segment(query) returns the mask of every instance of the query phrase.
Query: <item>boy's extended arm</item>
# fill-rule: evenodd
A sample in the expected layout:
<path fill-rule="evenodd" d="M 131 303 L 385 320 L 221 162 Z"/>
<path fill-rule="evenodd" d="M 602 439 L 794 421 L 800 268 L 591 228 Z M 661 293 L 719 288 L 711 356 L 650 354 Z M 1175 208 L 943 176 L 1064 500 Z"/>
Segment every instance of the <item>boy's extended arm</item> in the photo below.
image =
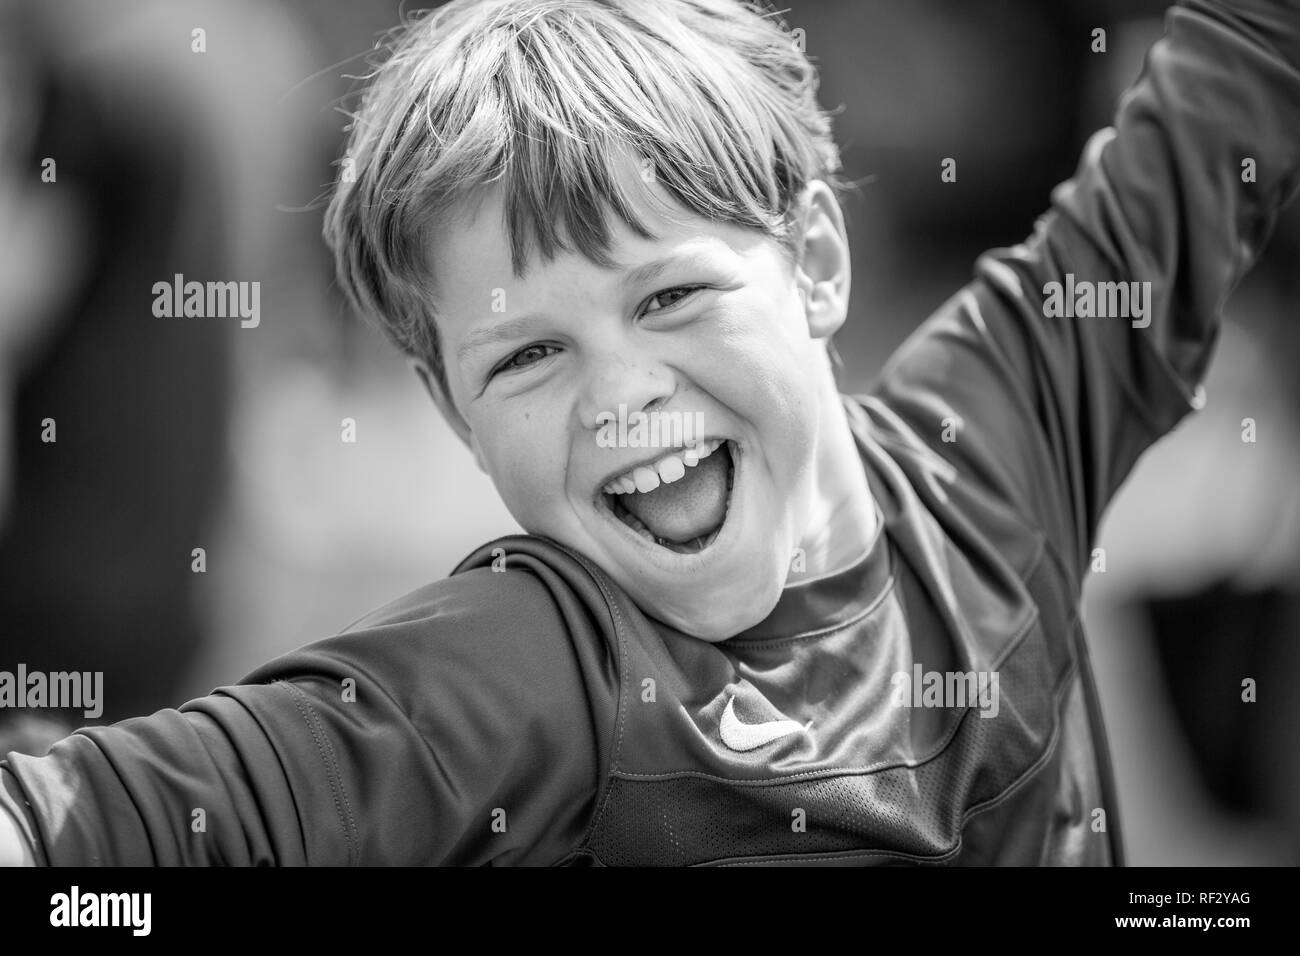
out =
<path fill-rule="evenodd" d="M 1198 393 L 1218 334 L 1223 302 L 1258 255 L 1282 206 L 1300 184 L 1300 0 L 1186 0 L 1168 13 L 1166 34 L 1150 51 L 1141 77 L 1119 104 L 1115 125 L 1092 136 L 1074 177 L 1054 190 L 1051 208 L 1024 244 L 982 255 L 973 281 L 951 299 L 904 344 L 883 374 L 876 393 L 939 452 L 1043 530 L 1075 580 L 1081 582 L 1102 511 L 1142 452 L 1202 401 Z M 1081 317 L 1078 291 L 1086 288 L 1095 314 L 1104 305 L 1129 305 L 1122 315 Z M 1046 308 L 1053 282 L 1073 313 L 1069 318 Z"/>
<path fill-rule="evenodd" d="M 615 698 L 607 664 L 584 648 L 600 647 L 585 611 L 569 599 L 562 609 L 539 577 L 525 570 L 526 558 L 513 556 L 510 572 L 471 571 L 428 586 L 368 615 L 344 633 L 268 663 L 244 681 L 182 706 L 109 726 L 83 729 L 56 743 L 44 758 L 13 753 L 0 760 L 0 854 L 24 855 L 9 813 L 29 814 L 36 861 L 53 865 L 280 865 L 553 863 L 577 847 L 592 812 L 599 778 L 596 720 L 611 725 Z"/>

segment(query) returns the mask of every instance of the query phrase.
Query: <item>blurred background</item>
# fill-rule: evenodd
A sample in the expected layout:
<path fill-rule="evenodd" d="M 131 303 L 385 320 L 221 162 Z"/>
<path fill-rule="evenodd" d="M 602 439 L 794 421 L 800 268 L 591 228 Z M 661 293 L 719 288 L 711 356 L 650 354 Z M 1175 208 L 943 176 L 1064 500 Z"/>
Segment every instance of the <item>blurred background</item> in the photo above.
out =
<path fill-rule="evenodd" d="M 0 669 L 105 670 L 105 722 L 171 706 L 236 680 L 270 657 L 337 632 L 368 611 L 445 574 L 476 545 L 518 528 L 423 393 L 402 357 L 342 304 L 320 234 L 321 212 L 342 149 L 345 99 L 380 33 L 399 22 L 398 1 L 0 0 Z M 1109 513 L 1102 535 L 1108 566 L 1086 589 L 1085 615 L 1119 783 L 1124 834 L 1132 864 L 1300 863 L 1300 290 L 1300 206 L 1281 218 L 1265 257 L 1230 302 L 1218 357 L 1206 385 L 1209 404 L 1145 457 Z M 866 182 L 845 207 L 854 244 L 853 316 L 836 341 L 846 364 L 845 391 L 863 391 L 904 336 L 967 280 L 979 252 L 1023 240 L 1091 132 L 1104 125 L 1162 27 L 1159 1 L 793 0 L 782 7 L 822 70 L 822 101 L 836 117 L 848 175 Z M 190 279 L 261 282 L 261 325 L 247 329 L 235 319 L 154 319 L 152 285 L 178 272 Z M 59 720 L 0 714 L 4 745 L 39 750 Z M 1257 680 L 1258 703 L 1240 703 L 1240 678 Z M 958 182 L 939 182 L 942 158 L 958 159 Z M 1240 442 L 1244 417 L 1257 420 L 1257 443 Z M 1106 53 L 1090 51 L 1094 27 L 1106 29 Z M 356 420 L 356 443 L 340 441 L 342 419 Z M 206 571 L 193 573 L 193 548 L 204 548 Z M 57 442 L 42 441 L 46 418 L 55 420 Z"/>

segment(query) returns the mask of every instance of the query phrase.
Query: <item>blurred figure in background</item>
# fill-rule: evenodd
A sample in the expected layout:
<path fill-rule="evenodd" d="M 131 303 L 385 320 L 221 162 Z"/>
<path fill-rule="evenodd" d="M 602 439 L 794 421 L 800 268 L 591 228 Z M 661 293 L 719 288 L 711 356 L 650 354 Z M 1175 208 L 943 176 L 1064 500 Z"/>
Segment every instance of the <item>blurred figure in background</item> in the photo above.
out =
<path fill-rule="evenodd" d="M 204 140 L 205 116 L 162 60 L 142 61 L 111 36 L 136 12 L 121 4 L 62 9 L 53 4 L 10 7 L 5 28 L 8 88 L 21 104 L 7 125 L 0 176 L 26 213 L 3 221 L 5 283 L 7 323 L 21 330 L 5 344 L 10 383 L 5 413 L 10 431 L 5 460 L 11 476 L 0 543 L 0 618 L 4 623 L 4 661 L 8 670 L 21 661 L 30 671 L 103 671 L 105 722 L 156 708 L 160 693 L 170 693 L 203 634 L 188 555 L 219 500 L 223 474 L 229 352 L 226 330 L 215 324 L 150 322 L 151 284 L 176 272 L 224 277 L 230 270 L 219 158 Z M 86 721 L 76 712 L 65 715 L 76 726 Z"/>
<path fill-rule="evenodd" d="M 280 12 L 249 4 L 175 4 L 146 0 L 106 3 L 64 2 L 0 4 L 0 62 L 6 95 L 0 117 L 0 306 L 0 581 L 0 668 L 103 673 L 102 721 L 109 722 L 176 703 L 182 679 L 212 627 L 192 549 L 204 546 L 224 497 L 233 355 L 239 324 L 208 318 L 156 318 L 152 286 L 179 273 L 197 280 L 257 279 L 271 235 L 266 187 L 279 177 L 275 155 L 300 151 L 301 140 L 271 137 L 263 87 L 280 62 L 300 70 L 299 43 Z M 60 718 L 74 728 L 88 722 L 80 711 L 44 712 L 45 726 L 34 723 L 34 712 L 0 711 L 0 737 L 36 751 Z M 202 26 L 213 53 L 194 49 L 193 28 Z M 302 255 L 286 248 L 280 262 Z"/>

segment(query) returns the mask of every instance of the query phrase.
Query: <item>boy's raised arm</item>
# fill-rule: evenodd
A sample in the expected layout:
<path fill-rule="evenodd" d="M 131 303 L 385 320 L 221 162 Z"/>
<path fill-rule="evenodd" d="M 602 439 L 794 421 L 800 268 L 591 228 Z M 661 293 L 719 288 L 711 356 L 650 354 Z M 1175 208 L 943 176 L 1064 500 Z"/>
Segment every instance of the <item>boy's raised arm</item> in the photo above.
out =
<path fill-rule="evenodd" d="M 981 256 L 974 280 L 940 309 L 901 349 L 884 374 L 877 391 L 939 451 L 1042 529 L 1077 582 L 1081 581 L 1102 511 L 1144 449 L 1202 403 L 1199 391 L 1216 340 L 1224 301 L 1257 256 L 1281 207 L 1300 183 L 1300 0 L 1187 0 L 1168 14 L 1166 35 L 1150 50 L 1143 73 L 1119 104 L 1115 125 L 1090 138 L 1074 177 L 1054 190 L 1051 208 L 1025 243 Z M 946 418 L 956 423 L 955 436 L 939 440 Z"/>

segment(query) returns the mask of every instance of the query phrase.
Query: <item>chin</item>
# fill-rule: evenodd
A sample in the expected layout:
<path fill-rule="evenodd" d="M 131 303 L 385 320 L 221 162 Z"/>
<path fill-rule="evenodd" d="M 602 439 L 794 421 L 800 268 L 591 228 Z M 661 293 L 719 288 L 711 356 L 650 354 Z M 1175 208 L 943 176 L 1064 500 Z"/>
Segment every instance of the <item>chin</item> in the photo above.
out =
<path fill-rule="evenodd" d="M 699 581 L 688 599 L 665 603 L 662 596 L 642 593 L 644 587 L 622 585 L 642 610 L 686 635 L 711 643 L 722 642 L 761 622 L 770 614 L 780 598 L 783 581 L 769 568 L 758 568 L 748 561 L 747 566 L 728 576 L 731 583 L 701 587 Z"/>

